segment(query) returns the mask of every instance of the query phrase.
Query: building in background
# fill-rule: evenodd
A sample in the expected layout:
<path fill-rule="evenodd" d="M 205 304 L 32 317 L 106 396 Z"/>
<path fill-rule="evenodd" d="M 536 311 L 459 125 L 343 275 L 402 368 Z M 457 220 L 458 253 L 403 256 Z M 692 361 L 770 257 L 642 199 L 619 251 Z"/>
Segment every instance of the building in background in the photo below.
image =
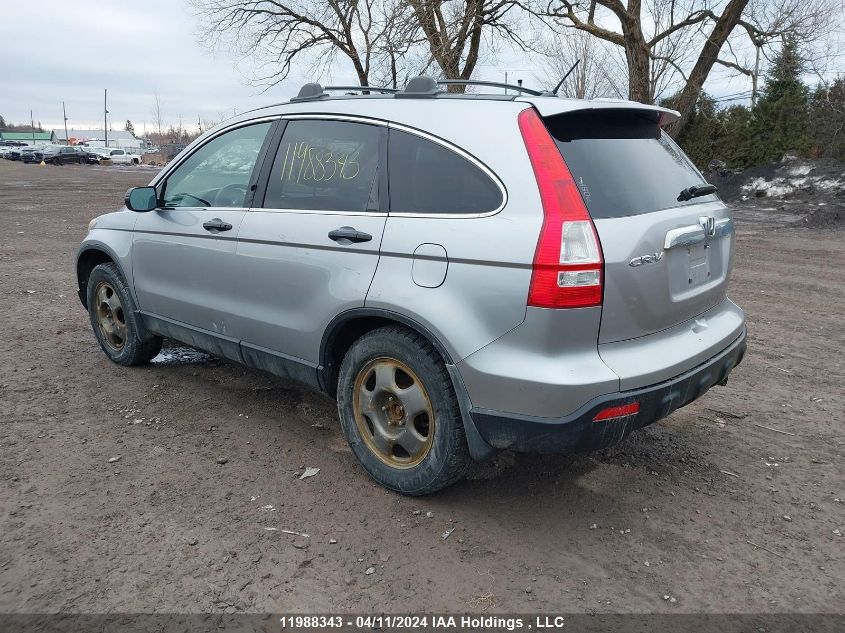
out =
<path fill-rule="evenodd" d="M 0 142 L 9 141 L 17 141 L 31 144 L 33 143 L 50 143 L 55 142 L 55 136 L 53 132 L 37 132 L 5 131 L 0 131 Z"/>
<path fill-rule="evenodd" d="M 105 146 L 106 132 L 102 129 L 67 129 L 67 136 L 70 144 L 85 144 L 93 146 Z M 138 139 L 131 133 L 123 130 L 108 130 L 108 146 L 128 150 L 141 151 L 145 146 L 145 141 Z M 62 143 L 66 143 L 65 133 L 64 129 L 53 130 L 56 141 Z"/>

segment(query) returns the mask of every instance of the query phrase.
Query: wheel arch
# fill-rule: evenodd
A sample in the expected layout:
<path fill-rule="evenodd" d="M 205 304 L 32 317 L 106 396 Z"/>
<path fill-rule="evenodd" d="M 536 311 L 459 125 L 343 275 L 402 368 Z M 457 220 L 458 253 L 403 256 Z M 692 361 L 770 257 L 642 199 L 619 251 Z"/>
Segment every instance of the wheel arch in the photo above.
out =
<path fill-rule="evenodd" d="M 453 364 L 451 356 L 446 348 L 429 329 L 403 314 L 384 309 L 356 308 L 337 315 L 325 329 L 320 348 L 319 367 L 321 388 L 331 395 L 336 395 L 337 376 L 340 364 L 347 351 L 358 338 L 371 331 L 387 325 L 403 325 L 424 337 L 432 344 L 447 364 Z"/>
<path fill-rule="evenodd" d="M 76 260 L 76 269 L 78 285 L 78 295 L 83 306 L 87 309 L 87 286 L 89 277 L 94 268 L 103 263 L 112 263 L 116 265 L 125 279 L 127 278 L 123 270 L 118 257 L 112 249 L 104 244 L 98 242 L 84 244 L 78 252 Z"/>

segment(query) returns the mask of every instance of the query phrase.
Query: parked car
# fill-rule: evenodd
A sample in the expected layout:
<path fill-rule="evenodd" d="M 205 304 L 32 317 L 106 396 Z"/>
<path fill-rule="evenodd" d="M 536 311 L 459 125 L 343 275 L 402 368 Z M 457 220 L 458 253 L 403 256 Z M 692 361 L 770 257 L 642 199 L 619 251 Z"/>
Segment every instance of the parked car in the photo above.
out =
<path fill-rule="evenodd" d="M 18 160 L 19 160 L 25 163 L 41 162 L 42 148 L 37 147 L 28 146 L 21 148 Z"/>
<path fill-rule="evenodd" d="M 140 164 L 141 160 L 140 154 L 130 153 L 122 149 L 111 149 L 107 154 L 103 156 L 103 160 L 108 160 L 113 164 Z"/>
<path fill-rule="evenodd" d="M 87 155 L 81 148 L 74 146 L 48 146 L 36 154 L 37 158 L 49 164 L 62 165 L 70 163 L 82 164 L 86 163 Z"/>
<path fill-rule="evenodd" d="M 111 148 L 91 146 L 85 146 L 84 149 L 86 160 L 89 164 L 98 164 L 103 160 L 107 160 L 110 154 Z"/>
<path fill-rule="evenodd" d="M 604 448 L 698 398 L 714 385 L 724 384 L 746 350 L 745 315 L 726 295 L 733 259 L 734 234 L 730 210 L 661 126 L 680 116 L 667 108 L 622 101 L 565 99 L 519 87 L 520 95 L 450 95 L 429 77 L 419 77 L 397 94 L 331 98 L 318 84 L 309 84 L 289 103 L 249 112 L 209 131 L 184 150 L 147 185 L 127 192 L 125 209 L 93 219 L 77 256 L 78 292 L 102 349 L 115 364 L 138 365 L 157 356 L 165 336 L 251 367 L 303 382 L 336 397 L 343 434 L 366 472 L 385 487 L 412 495 L 432 492 L 461 479 L 471 459 L 484 459 L 502 449 L 530 452 L 572 452 Z"/>
<path fill-rule="evenodd" d="M 17 161 L 21 160 L 24 150 L 35 150 L 34 146 L 23 144 L 10 146 L 10 150 L 7 156 L 9 160 Z"/>
<path fill-rule="evenodd" d="M 0 157 L 8 159 L 12 159 L 12 153 L 15 152 L 16 156 L 15 160 L 20 159 L 20 152 L 22 148 L 31 146 L 28 143 L 19 141 L 2 141 L 0 144 Z"/>

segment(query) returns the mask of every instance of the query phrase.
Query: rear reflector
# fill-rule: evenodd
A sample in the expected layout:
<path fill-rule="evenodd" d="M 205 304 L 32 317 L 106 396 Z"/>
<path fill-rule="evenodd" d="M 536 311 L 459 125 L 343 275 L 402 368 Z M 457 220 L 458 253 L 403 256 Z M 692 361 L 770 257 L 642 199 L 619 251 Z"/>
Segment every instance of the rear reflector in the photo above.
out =
<path fill-rule="evenodd" d="M 570 308 L 596 306 L 602 304 L 602 256 L 596 231 L 580 192 L 554 141 L 536 111 L 530 107 L 518 114 L 518 122 L 538 186 L 544 213 L 544 219 L 535 253 L 528 302 L 529 306 L 547 308 Z"/>
<path fill-rule="evenodd" d="M 640 411 L 640 405 L 637 401 L 629 404 L 610 407 L 601 410 L 593 419 L 594 422 L 603 421 L 635 415 Z"/>

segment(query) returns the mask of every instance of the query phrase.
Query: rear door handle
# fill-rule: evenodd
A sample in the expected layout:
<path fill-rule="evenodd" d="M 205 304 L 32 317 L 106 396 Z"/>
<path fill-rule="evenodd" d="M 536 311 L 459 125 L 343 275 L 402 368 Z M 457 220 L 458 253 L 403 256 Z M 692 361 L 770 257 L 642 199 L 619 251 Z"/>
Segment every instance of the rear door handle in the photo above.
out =
<path fill-rule="evenodd" d="M 231 230 L 233 228 L 231 224 L 223 221 L 219 218 L 215 218 L 211 220 L 203 223 L 203 228 L 211 232 L 222 232 Z"/>
<path fill-rule="evenodd" d="M 334 241 L 343 244 L 355 243 L 371 241 L 372 237 L 370 234 L 360 231 L 352 227 L 346 226 L 333 230 L 328 233 L 328 237 Z"/>

